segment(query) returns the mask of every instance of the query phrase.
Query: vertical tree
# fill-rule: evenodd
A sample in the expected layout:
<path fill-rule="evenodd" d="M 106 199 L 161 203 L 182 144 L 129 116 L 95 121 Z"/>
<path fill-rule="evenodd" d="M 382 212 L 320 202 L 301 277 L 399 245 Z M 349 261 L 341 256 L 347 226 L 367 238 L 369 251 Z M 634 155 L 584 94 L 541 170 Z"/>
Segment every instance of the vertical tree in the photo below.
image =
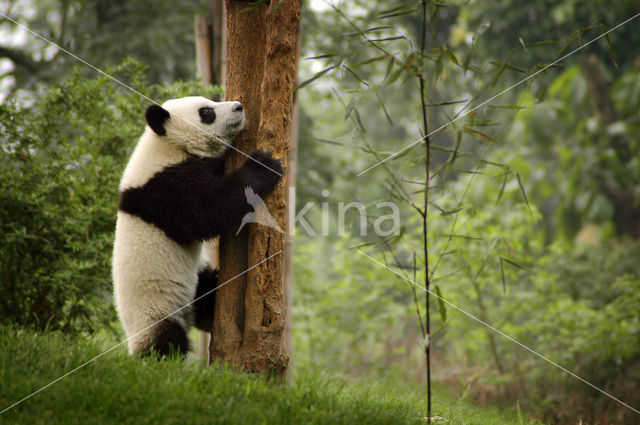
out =
<path fill-rule="evenodd" d="M 298 0 L 275 1 L 247 6 L 249 2 L 238 0 L 226 0 L 227 32 L 226 36 L 227 50 L 226 95 L 227 100 L 239 100 L 245 107 L 248 122 L 245 130 L 235 142 L 236 148 L 247 154 L 257 149 L 273 150 L 274 156 L 282 160 L 286 168 L 289 146 L 293 88 L 297 71 L 296 49 L 300 7 Z M 229 282 L 217 291 L 213 335 L 210 351 L 212 360 L 221 359 L 239 368 L 258 373 L 266 371 L 280 373 L 286 369 L 288 361 L 284 346 L 285 308 L 283 293 L 284 249 L 286 233 L 258 225 L 251 225 L 238 235 L 232 234 L 221 235 L 220 244 L 220 283 Z M 267 207 L 282 229 L 287 230 L 287 183 L 284 177 L 273 192 L 265 200 Z M 230 151 L 225 164 L 228 172 L 240 166 L 247 158 L 236 151 Z"/>

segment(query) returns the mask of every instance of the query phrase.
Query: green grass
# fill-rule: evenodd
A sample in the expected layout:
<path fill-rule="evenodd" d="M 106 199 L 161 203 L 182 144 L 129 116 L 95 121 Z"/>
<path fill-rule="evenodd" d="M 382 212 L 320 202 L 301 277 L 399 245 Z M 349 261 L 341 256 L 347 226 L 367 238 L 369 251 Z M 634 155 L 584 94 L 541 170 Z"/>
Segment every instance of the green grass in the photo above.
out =
<path fill-rule="evenodd" d="M 418 392 L 398 390 L 387 384 L 325 376 L 317 373 L 296 373 L 285 383 L 268 382 L 264 379 L 229 370 L 223 367 L 204 367 L 194 361 L 169 360 L 165 361 L 139 360 L 128 357 L 123 346 L 114 350 L 0 415 L 0 424 L 280 424 L 424 424 L 424 399 Z M 0 411 L 100 353 L 111 344 L 96 338 L 89 340 L 48 333 L 44 334 L 0 327 Z M 446 419 L 435 423 L 494 425 L 521 425 L 533 423 L 491 408 L 487 410 L 454 400 L 438 393 L 434 400 L 434 414 Z"/>

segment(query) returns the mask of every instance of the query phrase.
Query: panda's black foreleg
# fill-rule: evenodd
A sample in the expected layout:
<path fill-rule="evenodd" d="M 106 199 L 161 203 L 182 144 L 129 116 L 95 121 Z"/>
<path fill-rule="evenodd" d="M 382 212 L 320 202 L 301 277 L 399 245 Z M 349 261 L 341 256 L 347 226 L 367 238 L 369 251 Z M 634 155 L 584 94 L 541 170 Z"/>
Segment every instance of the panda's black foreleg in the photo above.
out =
<path fill-rule="evenodd" d="M 194 306 L 194 325 L 199 329 L 204 331 L 211 332 L 213 325 L 213 318 L 215 302 L 215 289 L 218 284 L 218 270 L 207 267 L 198 273 L 198 283 L 196 288 L 196 292 Z"/>

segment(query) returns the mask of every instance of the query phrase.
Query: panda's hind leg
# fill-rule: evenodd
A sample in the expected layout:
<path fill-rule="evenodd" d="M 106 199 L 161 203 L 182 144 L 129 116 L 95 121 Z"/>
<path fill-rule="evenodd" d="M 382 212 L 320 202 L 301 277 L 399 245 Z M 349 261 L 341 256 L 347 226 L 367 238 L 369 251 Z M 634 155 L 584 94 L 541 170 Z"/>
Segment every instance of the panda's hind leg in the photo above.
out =
<path fill-rule="evenodd" d="M 194 325 L 199 329 L 204 331 L 211 332 L 213 325 L 213 318 L 215 302 L 215 290 L 218 285 L 218 270 L 207 267 L 199 271 L 194 306 Z"/>
<path fill-rule="evenodd" d="M 169 356 L 178 356 L 182 357 L 186 356 L 190 349 L 188 337 L 185 328 L 180 324 L 173 320 L 166 318 L 153 326 L 148 344 L 140 350 L 141 357 L 148 357 L 148 356 L 161 358 Z"/>

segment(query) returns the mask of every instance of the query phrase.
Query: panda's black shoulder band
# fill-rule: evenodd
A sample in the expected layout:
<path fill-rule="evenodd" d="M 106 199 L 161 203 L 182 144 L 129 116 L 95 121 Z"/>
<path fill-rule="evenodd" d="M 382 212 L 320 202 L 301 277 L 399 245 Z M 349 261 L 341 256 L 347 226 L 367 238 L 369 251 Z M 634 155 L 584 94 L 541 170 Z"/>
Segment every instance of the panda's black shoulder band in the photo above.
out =
<path fill-rule="evenodd" d="M 160 136 L 166 135 L 166 130 L 164 124 L 170 118 L 170 113 L 165 109 L 161 106 L 156 104 L 151 104 L 147 109 L 145 114 L 146 120 L 149 126 L 154 132 Z"/>

